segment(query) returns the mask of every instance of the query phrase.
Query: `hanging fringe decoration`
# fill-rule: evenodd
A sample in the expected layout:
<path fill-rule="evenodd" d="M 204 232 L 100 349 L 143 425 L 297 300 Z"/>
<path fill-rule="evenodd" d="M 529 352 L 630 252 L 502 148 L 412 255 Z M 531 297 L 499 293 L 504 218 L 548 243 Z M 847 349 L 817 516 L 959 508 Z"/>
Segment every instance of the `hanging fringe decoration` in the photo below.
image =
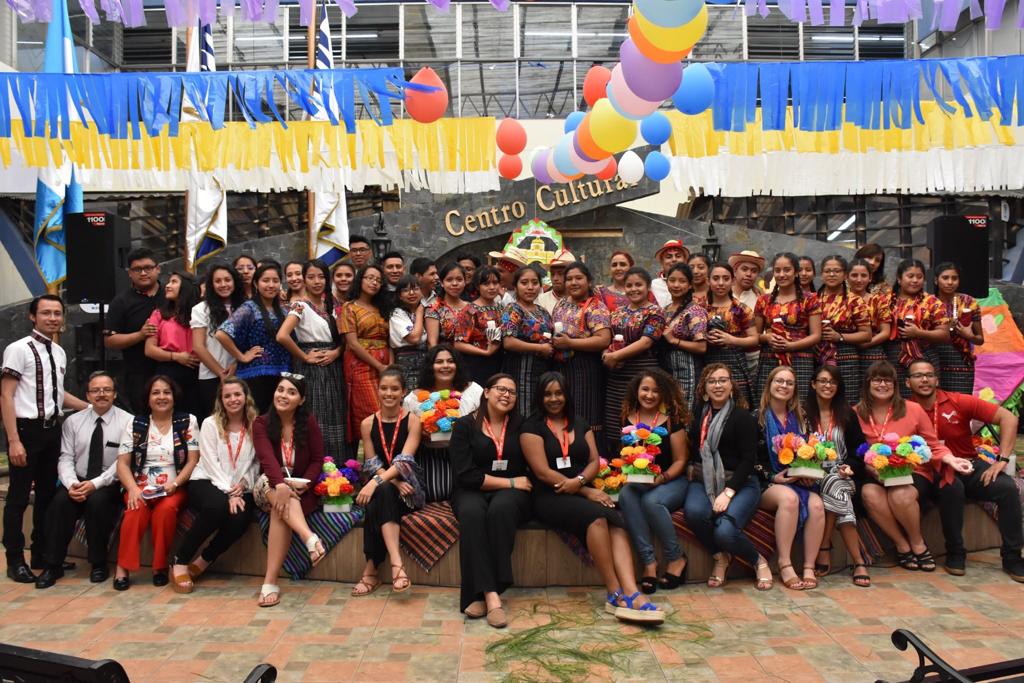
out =
<path fill-rule="evenodd" d="M 984 6 L 980 0 L 971 0 L 966 4 L 961 0 L 932 0 L 930 30 L 954 31 L 962 13 L 969 6 L 971 21 L 984 17 L 986 30 L 995 30 L 1001 27 L 1006 0 L 984 0 Z M 859 27 L 867 20 L 874 20 L 880 24 L 902 24 L 925 18 L 922 0 L 855 0 L 852 24 Z M 778 0 L 778 10 L 792 22 L 805 23 L 809 19 L 812 26 L 820 26 L 825 24 L 822 0 Z M 844 0 L 830 0 L 829 26 L 843 26 L 846 21 Z M 764 0 L 745 0 L 745 11 L 748 16 L 759 15 L 763 18 L 769 15 L 769 4 Z M 1024 3 L 1020 3 L 1016 25 L 1017 29 L 1024 28 Z"/>

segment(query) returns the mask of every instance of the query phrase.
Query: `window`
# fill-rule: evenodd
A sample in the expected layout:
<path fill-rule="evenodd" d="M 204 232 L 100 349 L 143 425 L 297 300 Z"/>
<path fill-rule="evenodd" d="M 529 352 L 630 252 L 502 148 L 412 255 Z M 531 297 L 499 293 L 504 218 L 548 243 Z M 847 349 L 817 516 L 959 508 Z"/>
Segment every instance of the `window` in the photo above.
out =
<path fill-rule="evenodd" d="M 694 47 L 692 53 L 693 59 L 700 61 L 741 61 L 743 57 L 743 9 L 738 6 L 717 6 L 708 4 L 708 28 L 704 36 Z"/>
<path fill-rule="evenodd" d="M 853 8 L 845 8 L 846 19 L 843 26 L 830 27 L 830 8 L 824 7 L 824 25 L 814 26 L 808 22 L 804 24 L 803 32 L 804 48 L 804 59 L 809 61 L 850 60 L 855 59 L 854 42 L 854 30 L 852 26 Z"/>
<path fill-rule="evenodd" d="M 573 71 L 574 65 L 571 60 L 538 62 L 524 61 L 519 64 L 519 82 L 520 118 L 562 118 L 574 111 Z"/>
<path fill-rule="evenodd" d="M 773 10 L 766 19 L 756 15 L 747 18 L 748 42 L 748 60 L 753 61 L 795 61 L 799 59 L 799 25 L 792 22 L 779 12 Z"/>
<path fill-rule="evenodd" d="M 512 62 L 477 63 L 464 62 L 460 63 L 461 92 L 461 116 L 493 116 L 499 118 L 516 116 L 515 105 L 516 98 L 515 83 L 516 65 Z"/>
<path fill-rule="evenodd" d="M 404 58 L 410 60 L 455 59 L 456 55 L 456 12 L 454 8 L 447 12 L 442 12 L 431 5 L 425 4 L 421 5 L 405 4 L 404 9 L 404 39 L 405 43 Z"/>
<path fill-rule="evenodd" d="M 522 59 L 547 59 L 570 58 L 572 54 L 571 7 L 567 5 L 555 5 L 521 4 L 520 9 L 522 24 L 520 29 L 522 52 Z"/>
<path fill-rule="evenodd" d="M 278 66 L 286 61 L 288 52 L 286 42 L 287 37 L 288 8 L 278 8 L 278 21 L 272 23 L 235 21 L 233 26 L 234 42 L 231 59 L 232 63 L 272 67 Z M 301 36 L 305 39 L 305 31 Z"/>
<path fill-rule="evenodd" d="M 399 56 L 399 5 L 373 5 L 361 4 L 357 14 L 346 20 L 346 61 L 363 60 L 382 62 L 387 60 L 396 61 Z"/>
<path fill-rule="evenodd" d="M 577 53 L 580 58 L 608 59 L 617 60 L 620 46 L 628 37 L 627 25 L 628 17 L 628 5 L 594 5 L 582 4 L 577 6 Z"/>
<path fill-rule="evenodd" d="M 490 4 L 462 4 L 462 59 L 511 60 L 514 56 L 514 15 L 512 9 L 502 13 L 496 11 Z"/>
<path fill-rule="evenodd" d="M 153 8 L 145 10 L 146 25 L 138 28 L 123 28 L 123 41 L 122 62 L 123 66 L 162 65 L 169 65 L 172 59 L 172 51 L 171 30 L 166 23 L 166 11 L 162 8 Z M 94 36 L 100 33 L 101 27 L 95 27 Z"/>

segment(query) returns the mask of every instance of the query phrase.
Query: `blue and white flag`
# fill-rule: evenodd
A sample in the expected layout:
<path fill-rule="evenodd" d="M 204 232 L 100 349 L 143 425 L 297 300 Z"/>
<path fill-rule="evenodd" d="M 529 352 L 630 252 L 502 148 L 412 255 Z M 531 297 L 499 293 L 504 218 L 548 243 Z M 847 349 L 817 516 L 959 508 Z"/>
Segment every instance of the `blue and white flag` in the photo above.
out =
<path fill-rule="evenodd" d="M 73 166 L 62 153 L 62 158 L 59 162 L 55 158 L 53 165 L 40 169 L 38 174 L 33 241 L 36 263 L 47 287 L 59 284 L 66 278 L 67 266 L 65 244 L 64 216 L 71 213 L 81 213 L 83 209 L 83 195 L 81 186 L 76 179 Z M 76 73 L 75 54 L 66 0 L 54 0 L 52 19 L 48 26 L 44 55 L 44 73 Z M 68 112 L 69 116 L 75 112 L 75 106 L 69 101 Z"/>

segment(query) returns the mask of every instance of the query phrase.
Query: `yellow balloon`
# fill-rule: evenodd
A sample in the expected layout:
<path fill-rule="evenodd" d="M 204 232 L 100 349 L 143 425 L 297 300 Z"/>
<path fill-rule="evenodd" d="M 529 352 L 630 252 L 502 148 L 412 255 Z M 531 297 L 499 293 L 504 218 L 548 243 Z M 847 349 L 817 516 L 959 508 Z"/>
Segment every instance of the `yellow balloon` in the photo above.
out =
<path fill-rule="evenodd" d="M 595 104 L 590 114 L 589 130 L 594 143 L 602 149 L 611 154 L 617 153 L 628 149 L 633 143 L 637 134 L 637 122 L 627 119 L 619 114 L 607 98 L 603 98 Z"/>
<path fill-rule="evenodd" d="M 673 28 L 666 28 L 658 26 L 645 18 L 634 3 L 634 10 L 640 32 L 655 48 L 670 52 L 676 52 L 686 50 L 693 47 L 705 34 L 708 24 L 708 14 L 706 5 L 702 7 L 694 19 L 684 25 Z"/>

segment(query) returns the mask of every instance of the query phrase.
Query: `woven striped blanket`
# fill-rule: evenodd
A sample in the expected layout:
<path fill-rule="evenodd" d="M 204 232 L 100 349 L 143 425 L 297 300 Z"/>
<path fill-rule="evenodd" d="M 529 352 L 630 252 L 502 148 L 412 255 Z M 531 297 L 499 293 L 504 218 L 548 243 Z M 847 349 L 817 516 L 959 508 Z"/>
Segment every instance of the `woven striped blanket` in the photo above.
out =
<path fill-rule="evenodd" d="M 363 516 L 363 508 L 355 507 L 351 512 L 345 513 L 325 512 L 321 509 L 317 509 L 306 518 L 309 527 L 320 539 L 327 554 L 342 540 L 342 538 L 359 523 Z M 304 544 L 294 532 L 283 567 L 293 580 L 303 579 L 312 570 L 312 562 Z M 257 510 L 257 522 L 260 528 L 263 544 L 267 543 L 270 519 L 269 513 Z"/>
<path fill-rule="evenodd" d="M 417 564 L 429 572 L 433 567 L 450 549 L 459 540 L 459 526 L 449 502 L 427 503 L 423 508 L 405 515 L 401 522 L 400 541 L 401 545 Z"/>

